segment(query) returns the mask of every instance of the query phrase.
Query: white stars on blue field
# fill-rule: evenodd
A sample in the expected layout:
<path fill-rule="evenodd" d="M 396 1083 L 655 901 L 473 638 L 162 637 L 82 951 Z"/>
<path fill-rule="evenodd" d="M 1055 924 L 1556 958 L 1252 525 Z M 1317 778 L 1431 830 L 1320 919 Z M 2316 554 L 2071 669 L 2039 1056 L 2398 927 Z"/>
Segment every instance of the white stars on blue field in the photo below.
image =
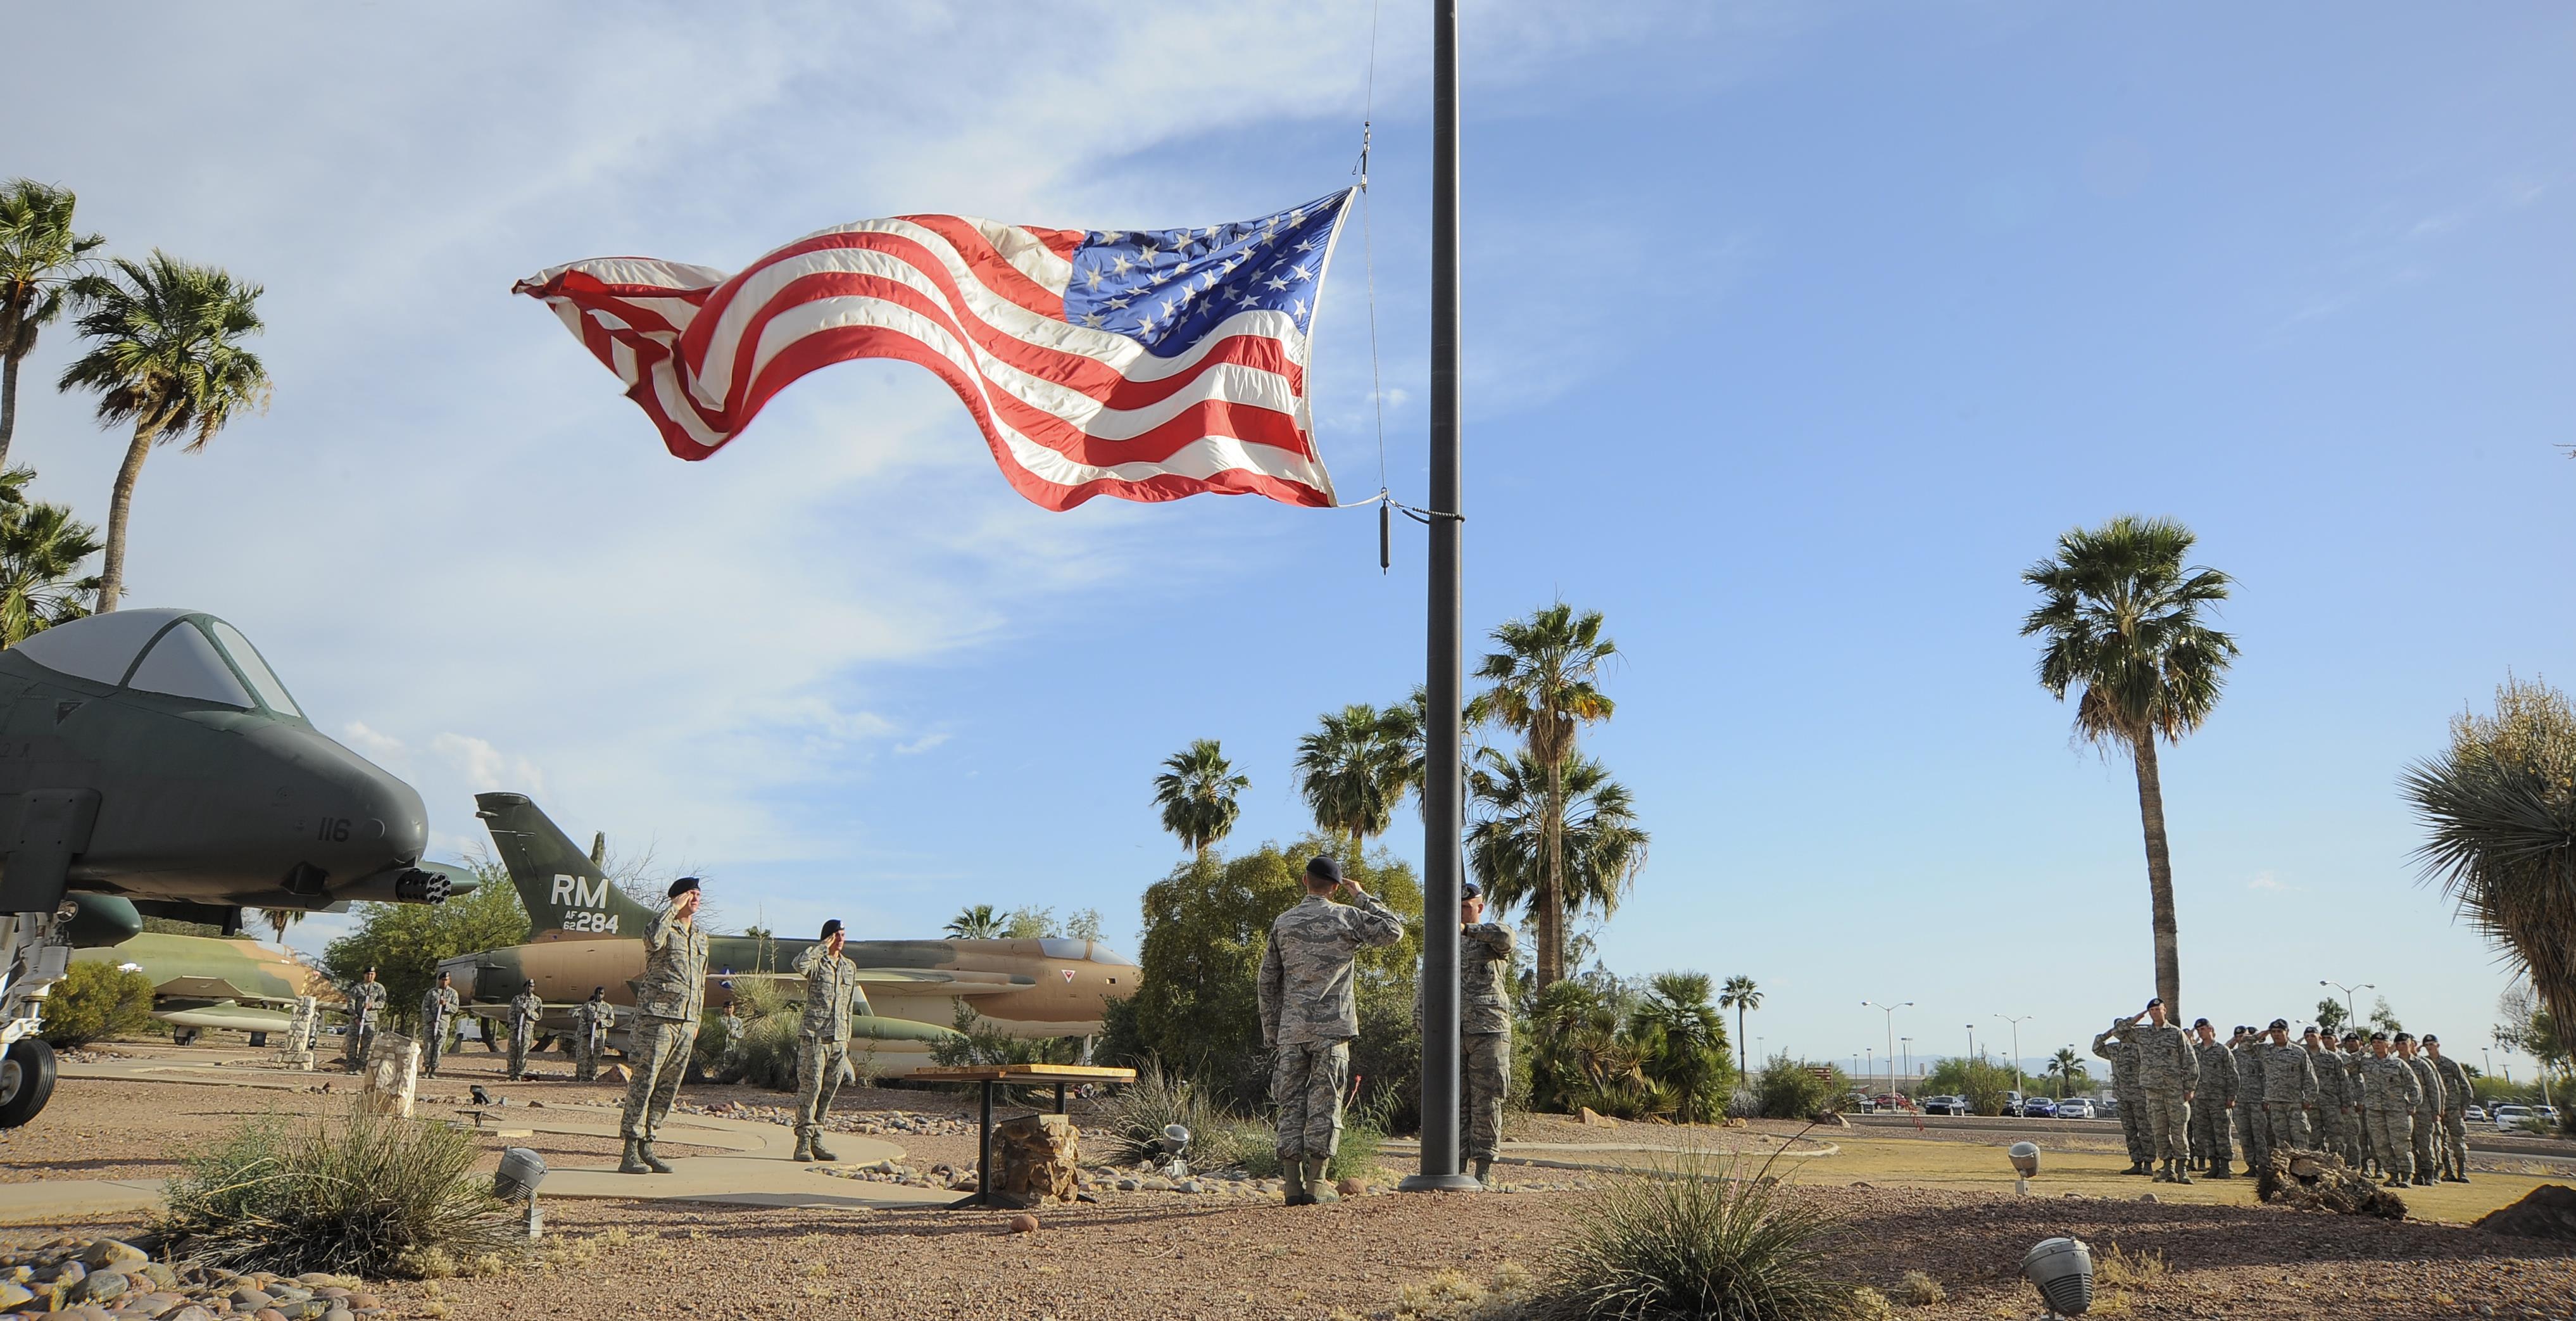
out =
<path fill-rule="evenodd" d="M 1073 275 L 1065 296 L 1065 317 L 1071 323 L 1127 335 L 1163 357 L 1181 353 L 1224 318 L 1246 309 L 1274 310 L 1288 315 L 1300 331 L 1308 330 L 1332 233 L 1352 194 L 1343 192 L 1266 217 L 1232 224 L 1157 231 L 1091 231 L 1072 257 Z"/>

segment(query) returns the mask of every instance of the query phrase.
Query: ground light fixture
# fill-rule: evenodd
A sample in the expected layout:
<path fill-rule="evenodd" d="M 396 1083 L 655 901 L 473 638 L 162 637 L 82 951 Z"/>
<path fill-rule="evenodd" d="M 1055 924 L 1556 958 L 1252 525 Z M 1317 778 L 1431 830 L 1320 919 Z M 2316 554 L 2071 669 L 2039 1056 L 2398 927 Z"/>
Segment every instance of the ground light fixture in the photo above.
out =
<path fill-rule="evenodd" d="M 1192 1135 L 1186 1127 L 1178 1123 L 1171 1123 L 1164 1127 L 1161 1143 L 1167 1158 L 1166 1176 L 1170 1178 L 1179 1179 L 1189 1177 L 1186 1151 Z"/>
<path fill-rule="evenodd" d="M 2025 1196 L 2029 1193 L 2028 1180 L 2039 1172 L 2040 1160 L 2040 1148 L 2036 1143 L 2028 1141 L 2014 1143 L 2008 1150 L 2008 1157 L 2017 1175 L 2016 1182 L 2017 1192 Z"/>
<path fill-rule="evenodd" d="M 524 1199 L 526 1204 L 525 1222 L 526 1236 L 531 1241 L 541 1238 L 543 1221 L 536 1192 L 549 1171 L 538 1152 L 522 1147 L 511 1147 L 504 1150 L 494 1181 L 493 1194 L 506 1202 Z"/>
<path fill-rule="evenodd" d="M 2085 1315 L 2093 1302 L 2093 1263 L 2086 1244 L 2069 1236 L 2042 1240 L 2024 1257 L 2023 1273 L 2039 1292 L 2050 1317 Z"/>

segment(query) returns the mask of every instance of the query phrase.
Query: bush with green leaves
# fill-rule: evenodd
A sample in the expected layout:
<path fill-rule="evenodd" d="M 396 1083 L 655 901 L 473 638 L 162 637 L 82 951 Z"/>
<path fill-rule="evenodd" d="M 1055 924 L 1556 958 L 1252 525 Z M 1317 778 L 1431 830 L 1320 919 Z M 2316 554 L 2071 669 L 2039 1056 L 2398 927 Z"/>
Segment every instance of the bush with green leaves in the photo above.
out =
<path fill-rule="evenodd" d="M 472 865 L 480 883 L 475 891 L 440 904 L 361 903 L 354 906 L 360 924 L 352 934 L 329 943 L 322 960 L 327 971 L 343 984 L 356 982 L 365 968 L 374 966 L 388 994 L 385 1009 L 393 1026 L 408 1032 L 415 1021 L 421 997 L 434 981 L 439 962 L 460 955 L 518 944 L 529 936 L 530 921 L 505 868 L 488 860 Z"/>
<path fill-rule="evenodd" d="M 266 1271 L 287 1275 L 316 1271 L 378 1278 L 435 1276 L 508 1259 L 525 1243 L 512 1207 L 493 1196 L 491 1175 L 475 1170 L 482 1148 L 469 1129 L 355 1112 L 343 1119 L 294 1121 L 273 1115 L 250 1118 L 189 1156 L 166 1190 L 167 1209 L 155 1224 L 175 1260 L 245 1272 Z"/>
<path fill-rule="evenodd" d="M 1160 1160 L 1165 1128 L 1177 1123 L 1191 1132 L 1194 1159 L 1204 1162 L 1228 1160 L 1238 1154 L 1235 1131 L 1246 1126 L 1213 1102 L 1198 1084 L 1164 1067 L 1155 1059 L 1139 1063 L 1135 1081 L 1111 1089 L 1096 1106 L 1092 1132 L 1105 1143 L 1114 1160 L 1132 1163 Z"/>
<path fill-rule="evenodd" d="M 1578 1209 L 1546 1292 L 1549 1313 L 1591 1321 L 1647 1321 L 1651 1318 L 1726 1318 L 1730 1321 L 1837 1321 L 1854 1313 L 1854 1290 L 1827 1275 L 1824 1241 L 1838 1222 L 1818 1204 L 1800 1198 L 1761 1171 L 1746 1170 L 1735 1160 L 1691 1154 L 1668 1166 L 1618 1178 Z"/>
<path fill-rule="evenodd" d="M 1924 1094 L 1951 1094 L 1966 1097 L 1971 1113 L 1987 1116 L 2000 1116 L 2017 1081 L 2012 1071 L 1989 1060 L 1953 1057 L 1944 1060 L 1927 1074 L 1923 1086 Z"/>
<path fill-rule="evenodd" d="M 149 976 L 102 961 L 74 962 L 41 1003 L 42 1038 L 57 1049 L 75 1049 L 93 1042 L 145 1032 L 155 1021 L 151 1016 L 154 986 Z"/>
<path fill-rule="evenodd" d="M 1771 1056 L 1752 1084 L 1754 1112 L 1763 1117 L 1782 1119 L 1804 1119 L 1841 1107 L 1852 1089 L 1848 1077 L 1834 1065 L 1815 1066 L 1781 1052 Z"/>

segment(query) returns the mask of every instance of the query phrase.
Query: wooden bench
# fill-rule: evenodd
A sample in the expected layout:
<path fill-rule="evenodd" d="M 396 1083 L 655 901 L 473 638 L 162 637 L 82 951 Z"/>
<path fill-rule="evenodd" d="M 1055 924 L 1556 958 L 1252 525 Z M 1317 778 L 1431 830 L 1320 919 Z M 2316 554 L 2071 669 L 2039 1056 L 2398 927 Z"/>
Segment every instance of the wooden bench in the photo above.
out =
<path fill-rule="evenodd" d="M 1014 1064 L 1000 1065 L 935 1066 L 915 1069 L 908 1076 L 915 1081 L 980 1084 L 979 1152 L 976 1193 L 951 1205 L 956 1208 L 994 1205 L 990 1195 L 999 1177 L 993 1166 L 993 1099 L 998 1086 L 1054 1084 L 1055 1114 L 1066 1114 L 1067 1085 L 1088 1082 L 1132 1082 L 1137 1075 L 1134 1069 L 1076 1065 Z"/>

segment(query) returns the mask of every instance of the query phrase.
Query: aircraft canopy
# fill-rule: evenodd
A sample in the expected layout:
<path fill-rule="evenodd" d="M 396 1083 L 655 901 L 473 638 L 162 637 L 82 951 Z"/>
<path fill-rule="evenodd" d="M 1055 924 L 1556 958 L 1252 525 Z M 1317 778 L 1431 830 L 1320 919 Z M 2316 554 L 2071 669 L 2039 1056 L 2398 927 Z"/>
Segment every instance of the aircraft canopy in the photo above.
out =
<path fill-rule="evenodd" d="M 172 609 L 140 609 L 96 615 L 46 629 L 19 643 L 13 650 L 50 669 L 95 682 L 248 709 L 258 707 L 301 718 L 301 710 L 243 633 L 228 623 L 201 612 Z"/>

